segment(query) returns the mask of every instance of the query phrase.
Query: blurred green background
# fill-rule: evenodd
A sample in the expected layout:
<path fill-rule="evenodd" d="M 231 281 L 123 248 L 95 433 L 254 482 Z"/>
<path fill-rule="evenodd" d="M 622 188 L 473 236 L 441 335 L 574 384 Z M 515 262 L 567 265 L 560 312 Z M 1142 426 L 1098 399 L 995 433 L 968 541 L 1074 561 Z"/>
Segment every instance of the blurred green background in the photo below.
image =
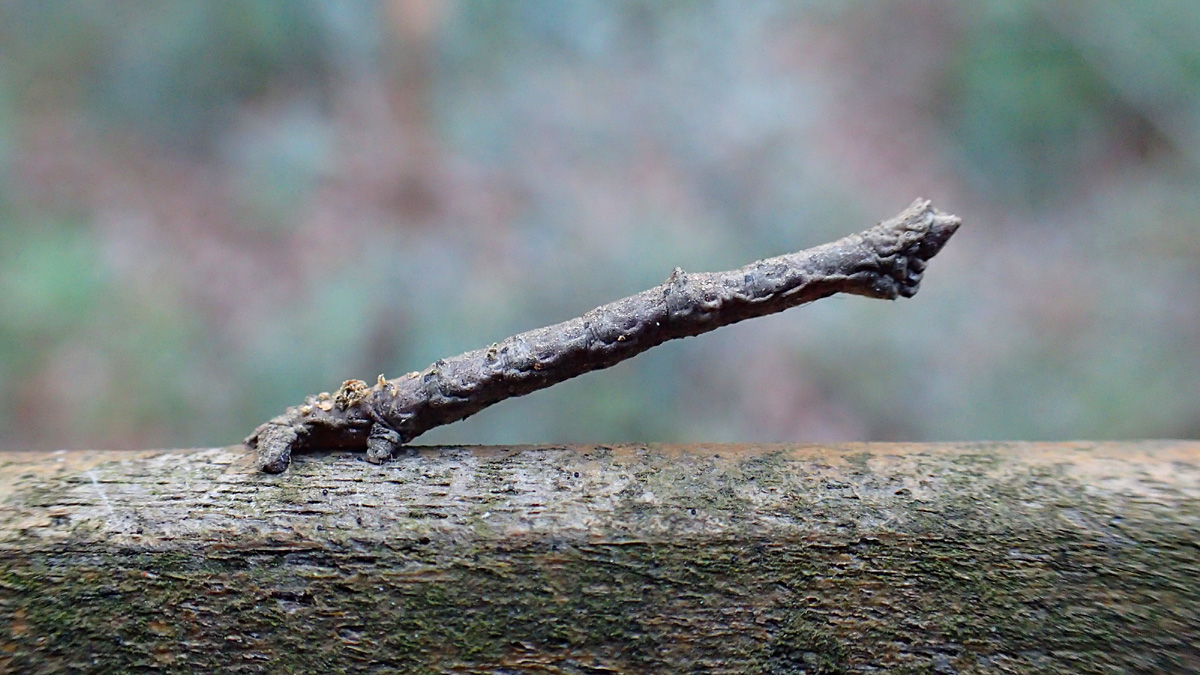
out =
<path fill-rule="evenodd" d="M 1200 4 L 1193 0 L 796 2 L 221 0 L 89 1 L 1 0 L 0 10 L 0 447 L 8 449 L 229 445 L 284 407 L 351 377 L 394 376 L 660 283 L 675 265 L 695 271 L 729 268 L 862 230 L 925 195 L 967 223 L 932 266 L 920 296 L 897 303 L 838 298 L 659 348 L 627 363 L 515 401 L 422 437 L 421 442 L 805 441 L 1200 437 Z"/>

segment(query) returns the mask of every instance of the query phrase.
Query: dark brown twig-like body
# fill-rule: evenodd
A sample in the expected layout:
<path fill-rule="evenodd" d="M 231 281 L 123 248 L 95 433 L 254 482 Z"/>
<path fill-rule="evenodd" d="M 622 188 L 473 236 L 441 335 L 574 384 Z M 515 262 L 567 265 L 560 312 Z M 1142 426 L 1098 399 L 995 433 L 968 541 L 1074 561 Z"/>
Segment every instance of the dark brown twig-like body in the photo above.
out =
<path fill-rule="evenodd" d="M 293 451 L 305 448 L 366 448 L 369 461 L 380 463 L 391 457 L 392 452 L 432 428 L 463 419 L 503 399 L 524 395 L 594 370 L 609 367 L 666 341 L 700 334 L 728 324 L 769 314 L 841 292 L 888 300 L 915 295 L 927 261 L 938 253 L 962 222 L 958 217 L 937 211 L 928 200 L 918 200 L 901 214 L 866 231 L 804 251 L 754 262 L 736 271 L 688 274 L 677 268 L 663 285 L 597 308 L 576 319 L 513 336 L 497 344 L 434 363 L 424 371 L 370 385 L 360 380 L 348 380 L 335 394 L 321 393 L 260 426 L 245 442 L 258 452 L 259 467 L 272 474 L 286 470 Z"/>

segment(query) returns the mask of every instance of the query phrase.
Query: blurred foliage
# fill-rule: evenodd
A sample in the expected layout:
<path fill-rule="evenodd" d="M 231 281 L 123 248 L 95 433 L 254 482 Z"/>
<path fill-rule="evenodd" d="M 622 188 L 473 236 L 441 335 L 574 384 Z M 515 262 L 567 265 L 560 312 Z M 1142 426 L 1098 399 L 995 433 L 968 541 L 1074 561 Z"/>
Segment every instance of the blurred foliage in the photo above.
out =
<path fill-rule="evenodd" d="M 1141 81 L 1167 75 L 1137 69 L 1121 70 L 1097 62 L 1097 52 L 1103 50 L 1119 61 L 1140 60 L 1139 52 L 1163 49 L 1149 23 L 1161 23 L 1164 15 L 1181 14 L 1195 22 L 1200 12 L 1181 3 L 1147 3 L 1139 6 L 1100 2 L 1091 9 L 1103 22 L 1096 27 L 1072 14 L 1070 3 L 980 3 L 961 39 L 968 48 L 960 50 L 950 82 L 955 135 L 969 161 L 987 175 L 985 188 L 1006 197 L 1038 203 L 1060 199 L 1063 194 L 1079 187 L 1077 181 L 1088 163 L 1104 161 L 1115 145 L 1143 155 L 1170 145 L 1163 136 L 1153 98 L 1126 95 L 1131 89 L 1142 86 Z M 1193 39 L 1181 39 L 1167 44 L 1165 57 L 1191 70 L 1176 95 L 1182 95 L 1197 82 L 1200 51 Z M 1120 44 L 1110 29 L 1120 24 L 1143 25 L 1147 30 L 1141 41 Z M 1190 154 L 1190 148 L 1177 146 L 1174 150 Z"/>
<path fill-rule="evenodd" d="M 1064 37 L 1027 13 L 978 22 L 963 40 L 971 48 L 961 51 L 954 80 L 956 135 L 972 163 L 983 168 L 990 183 L 985 187 L 1020 200 L 1052 199 L 1072 184 L 1077 168 L 1095 148 L 1089 147 L 1088 138 L 1095 133 L 1142 122 L 1121 107 L 1113 92 Z"/>
<path fill-rule="evenodd" d="M 893 305 L 844 298 L 663 347 L 623 365 L 496 408 L 422 440 L 460 442 L 1170 437 L 1200 435 L 1200 200 L 1195 189 L 1200 151 L 1200 5 L 1182 0 L 1146 2 L 736 2 L 227 0 L 223 2 L 6 0 L 0 14 L 0 447 L 124 447 L 230 443 L 285 406 L 351 377 L 393 376 L 659 283 L 673 267 L 716 270 L 828 240 L 892 214 L 921 193 L 967 218 L 967 226 L 937 262 L 917 299 Z"/>
<path fill-rule="evenodd" d="M 283 84 L 311 87 L 325 79 L 328 59 L 317 3 L 268 0 L 238 0 L 218 3 L 117 1 L 109 3 L 67 0 L 59 2 L 9 2 L 1 38 L 14 56 L 19 86 L 29 91 L 76 101 L 90 120 L 102 125 L 117 124 L 158 136 L 162 142 L 185 145 L 218 134 L 239 105 Z M 53 92 L 38 91 L 47 85 Z"/>

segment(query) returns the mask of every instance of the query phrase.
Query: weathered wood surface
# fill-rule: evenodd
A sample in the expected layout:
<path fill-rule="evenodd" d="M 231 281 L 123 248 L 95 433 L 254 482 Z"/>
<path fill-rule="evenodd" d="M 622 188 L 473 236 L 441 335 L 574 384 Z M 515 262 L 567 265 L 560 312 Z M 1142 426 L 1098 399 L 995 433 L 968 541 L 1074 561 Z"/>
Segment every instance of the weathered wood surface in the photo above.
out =
<path fill-rule="evenodd" d="M 782 446 L 619 446 L 432 448 L 379 467 L 349 453 L 299 455 L 286 476 L 259 474 L 245 448 L 122 453 L 118 452 L 0 453 L 0 668 L 12 672 L 203 671 L 546 673 L 1200 672 L 1200 442 Z"/>

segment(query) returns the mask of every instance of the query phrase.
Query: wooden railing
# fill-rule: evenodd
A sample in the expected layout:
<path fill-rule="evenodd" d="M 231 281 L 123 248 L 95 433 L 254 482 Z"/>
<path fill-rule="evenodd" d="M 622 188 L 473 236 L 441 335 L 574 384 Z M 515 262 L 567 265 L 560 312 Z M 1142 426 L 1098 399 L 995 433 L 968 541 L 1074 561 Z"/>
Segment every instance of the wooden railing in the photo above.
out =
<path fill-rule="evenodd" d="M 1200 442 L 1127 443 L 589 446 L 428 448 L 378 467 L 348 453 L 299 455 L 286 475 L 260 474 L 244 448 L 133 452 L 0 453 L 0 670 L 7 672 L 127 672 L 143 670 L 278 672 L 794 673 L 871 672 L 1200 672 Z"/>

